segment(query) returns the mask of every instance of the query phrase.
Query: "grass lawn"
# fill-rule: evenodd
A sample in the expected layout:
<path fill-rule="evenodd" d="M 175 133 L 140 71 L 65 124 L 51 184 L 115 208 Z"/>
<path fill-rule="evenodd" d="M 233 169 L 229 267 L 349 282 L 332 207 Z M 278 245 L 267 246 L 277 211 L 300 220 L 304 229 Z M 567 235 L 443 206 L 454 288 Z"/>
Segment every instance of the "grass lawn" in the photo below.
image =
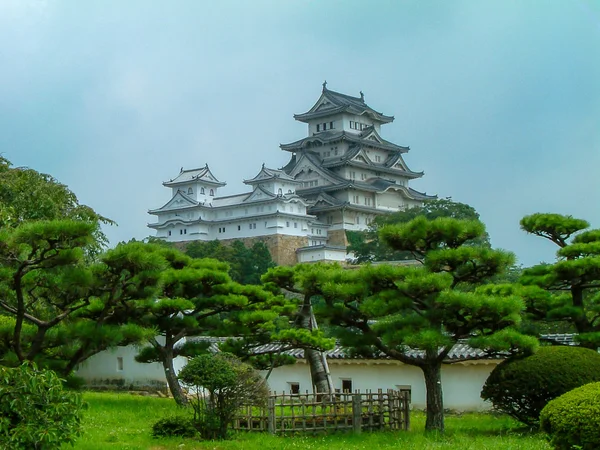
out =
<path fill-rule="evenodd" d="M 508 450 L 551 450 L 541 434 L 531 434 L 523 431 L 518 423 L 507 417 L 484 414 L 467 414 L 459 416 L 446 416 L 446 435 L 424 434 L 425 415 L 417 412 L 411 414 L 411 431 L 364 433 L 360 435 L 342 434 L 327 436 L 305 436 L 281 437 L 260 433 L 240 434 L 230 441 L 216 442 L 202 442 L 189 439 L 153 439 L 150 434 L 152 423 L 166 415 L 177 413 L 177 408 L 173 400 L 136 396 L 128 394 L 86 393 L 83 397 L 89 405 L 84 417 L 84 435 L 76 441 L 75 449 L 103 450 L 132 449 L 146 450 L 191 449 L 223 450 L 306 449 L 339 450 L 362 449 L 372 450 L 394 448 L 421 450 L 437 449 Z"/>

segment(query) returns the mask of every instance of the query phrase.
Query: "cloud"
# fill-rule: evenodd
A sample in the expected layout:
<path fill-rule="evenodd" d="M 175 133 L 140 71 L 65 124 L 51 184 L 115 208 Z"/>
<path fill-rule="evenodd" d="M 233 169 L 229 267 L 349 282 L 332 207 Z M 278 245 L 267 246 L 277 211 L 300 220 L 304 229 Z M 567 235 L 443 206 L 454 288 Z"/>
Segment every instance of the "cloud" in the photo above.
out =
<path fill-rule="evenodd" d="M 414 187 L 471 204 L 482 213 L 495 245 L 515 251 L 524 265 L 553 258 L 553 249 L 518 230 L 520 216 L 540 210 L 580 215 L 600 228 L 600 185 L 596 173 L 600 151 L 598 124 L 600 117 L 599 11 L 592 3 L 492 1 L 315 2 L 243 1 L 205 2 L 90 1 L 84 3 L 4 0 L 0 5 L 0 149 L 16 165 L 26 165 L 52 174 L 70 186 L 82 200 L 121 225 L 108 231 L 112 242 L 149 235 L 146 223 L 154 220 L 146 211 L 166 203 L 170 194 L 160 183 L 178 174 L 179 168 L 210 165 L 216 175 L 228 183 L 226 195 L 246 189 L 241 180 L 254 176 L 263 162 L 270 166 L 283 166 L 289 156 L 277 146 L 304 137 L 307 127 L 293 120 L 292 114 L 306 111 L 317 98 L 324 78 L 332 89 L 356 95 L 362 90 L 371 106 L 397 119 L 383 128 L 384 138 L 412 148 L 406 159 L 411 168 L 427 173 Z"/>

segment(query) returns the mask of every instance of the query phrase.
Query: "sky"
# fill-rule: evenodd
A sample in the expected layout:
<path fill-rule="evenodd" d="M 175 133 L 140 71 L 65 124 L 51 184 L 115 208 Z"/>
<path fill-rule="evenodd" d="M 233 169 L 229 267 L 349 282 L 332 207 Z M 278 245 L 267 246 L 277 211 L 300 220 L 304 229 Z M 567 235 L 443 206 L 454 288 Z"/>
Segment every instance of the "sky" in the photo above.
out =
<path fill-rule="evenodd" d="M 486 224 L 493 246 L 513 251 L 524 266 L 554 260 L 554 245 L 520 231 L 519 219 L 534 212 L 555 212 L 585 219 L 600 229 L 600 0 L 375 0 L 203 1 L 101 0 L 0 0 L 0 152 L 14 164 L 51 174 L 77 194 L 78 199 L 119 224 L 105 230 L 112 244 L 153 234 L 145 225 L 156 219 L 146 213 L 171 199 L 162 182 L 175 177 L 181 169 L 209 165 L 216 177 L 228 183 L 222 194 L 228 195 L 248 190 L 241 181 L 255 176 L 263 163 L 276 169 L 286 164 L 289 154 L 278 147 L 306 136 L 306 125 L 293 119 L 293 114 L 307 111 L 318 99 L 324 79 L 331 90 L 357 96 L 362 89 L 369 106 L 396 119 L 382 128 L 383 138 L 411 149 L 405 158 L 409 168 L 426 174 L 411 185 L 415 189 L 472 205 Z"/>

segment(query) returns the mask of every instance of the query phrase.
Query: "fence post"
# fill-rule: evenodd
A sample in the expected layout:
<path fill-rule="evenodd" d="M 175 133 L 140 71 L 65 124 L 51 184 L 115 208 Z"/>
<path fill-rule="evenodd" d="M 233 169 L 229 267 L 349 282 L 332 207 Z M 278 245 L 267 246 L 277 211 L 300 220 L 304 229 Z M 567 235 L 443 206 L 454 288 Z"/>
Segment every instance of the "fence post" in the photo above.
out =
<path fill-rule="evenodd" d="M 405 391 L 403 396 L 404 424 L 404 430 L 410 430 L 410 406 L 409 393 Z"/>
<path fill-rule="evenodd" d="M 276 434 L 276 426 L 275 403 L 275 397 L 269 397 L 268 399 L 267 416 L 268 428 L 268 432 L 272 434 Z"/>
<path fill-rule="evenodd" d="M 361 433 L 362 429 L 362 414 L 361 393 L 355 393 L 352 397 L 352 404 L 353 426 L 353 431 L 356 433 Z"/>

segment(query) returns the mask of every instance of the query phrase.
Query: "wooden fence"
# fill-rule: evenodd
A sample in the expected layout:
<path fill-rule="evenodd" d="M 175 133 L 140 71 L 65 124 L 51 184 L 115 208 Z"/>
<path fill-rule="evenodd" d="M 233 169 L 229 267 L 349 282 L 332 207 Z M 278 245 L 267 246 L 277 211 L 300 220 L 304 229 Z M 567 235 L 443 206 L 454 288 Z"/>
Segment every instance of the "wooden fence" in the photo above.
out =
<path fill-rule="evenodd" d="M 325 394 L 275 394 L 269 396 L 267 406 L 260 408 L 247 406 L 241 409 L 233 424 L 234 430 L 247 431 L 267 431 L 271 433 L 322 432 L 350 430 L 359 433 L 363 430 L 400 429 L 408 430 L 410 425 L 409 410 L 410 402 L 408 393 L 392 390 L 385 392 L 379 390 L 375 393 L 369 391 L 365 392 Z"/>

